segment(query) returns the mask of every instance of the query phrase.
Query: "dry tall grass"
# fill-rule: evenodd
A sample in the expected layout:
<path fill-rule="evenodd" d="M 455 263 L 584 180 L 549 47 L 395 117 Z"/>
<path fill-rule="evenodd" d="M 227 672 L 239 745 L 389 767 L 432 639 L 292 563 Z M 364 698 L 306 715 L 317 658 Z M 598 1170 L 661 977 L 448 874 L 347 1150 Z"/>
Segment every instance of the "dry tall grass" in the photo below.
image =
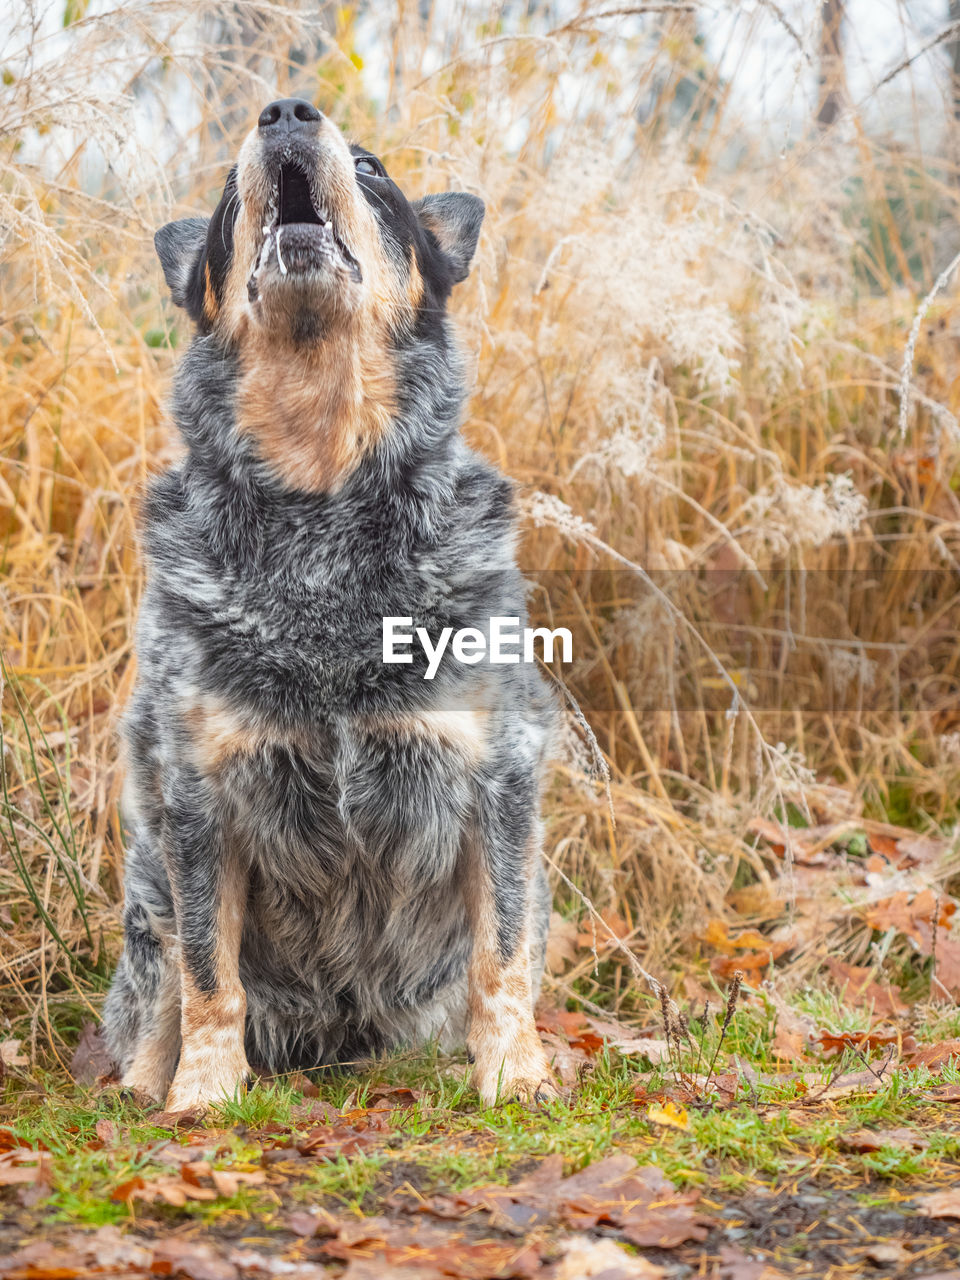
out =
<path fill-rule="evenodd" d="M 906 439 L 899 438 L 897 382 L 910 322 L 944 261 L 957 198 L 948 121 L 921 147 L 883 136 L 856 111 L 832 132 L 782 144 L 783 130 L 736 116 L 730 87 L 696 42 L 695 13 L 611 16 L 586 3 L 565 20 L 503 12 L 486 26 L 457 1 L 426 16 L 401 0 L 393 11 L 332 16 L 326 29 L 264 2 L 233 6 L 233 27 L 178 0 L 133 0 L 104 12 L 73 4 L 62 32 L 29 5 L 0 55 L 0 214 L 5 230 L 0 268 L 0 501 L 3 505 L 4 803 L 0 857 L 0 999 L 7 1017 L 32 1024 L 34 1049 L 62 1054 L 78 1014 L 95 1007 L 118 945 L 122 836 L 117 810 L 116 719 L 132 681 L 131 631 L 141 585 L 135 513 L 145 479 L 177 451 L 162 405 L 184 326 L 165 301 L 148 234 L 167 214 L 207 208 L 258 105 L 278 92 L 306 95 L 377 152 L 410 195 L 453 185 L 482 193 L 489 209 L 477 267 L 456 308 L 477 371 L 468 435 L 523 485 L 535 608 L 576 628 L 581 661 L 563 675 L 581 702 L 610 769 L 615 828 L 575 717 L 550 793 L 548 855 L 566 875 L 627 920 L 646 965 L 661 972 L 735 886 L 768 884 L 768 919 L 784 902 L 748 832 L 749 819 L 794 805 L 816 815 L 925 812 L 932 823 L 952 822 L 960 769 L 955 573 L 960 552 L 955 309 L 939 298 L 920 329 Z M 381 101 L 371 100 L 358 47 L 379 48 Z M 609 965 L 601 981 L 622 997 L 628 978 Z M 748 22 L 777 22 L 781 7 L 759 5 Z M 803 32 L 789 27 L 799 68 L 808 56 Z M 559 903 L 576 905 L 558 878 Z"/>

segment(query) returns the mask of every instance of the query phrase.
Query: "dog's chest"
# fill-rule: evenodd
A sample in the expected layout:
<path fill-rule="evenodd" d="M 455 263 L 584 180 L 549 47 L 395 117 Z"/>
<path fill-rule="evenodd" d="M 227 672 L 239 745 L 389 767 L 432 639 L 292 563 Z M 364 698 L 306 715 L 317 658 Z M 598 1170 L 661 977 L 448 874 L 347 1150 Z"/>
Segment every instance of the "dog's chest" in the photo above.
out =
<path fill-rule="evenodd" d="M 286 728 L 246 706 L 235 706 L 205 694 L 187 712 L 192 755 L 198 768 L 218 789 L 251 856 L 266 878 L 302 894 L 322 893 L 351 877 L 372 875 L 384 890 L 389 884 L 399 891 L 443 880 L 454 872 L 464 823 L 471 806 L 471 778 L 489 757 L 492 737 L 490 715 L 482 704 L 334 717 L 326 721 Z"/>

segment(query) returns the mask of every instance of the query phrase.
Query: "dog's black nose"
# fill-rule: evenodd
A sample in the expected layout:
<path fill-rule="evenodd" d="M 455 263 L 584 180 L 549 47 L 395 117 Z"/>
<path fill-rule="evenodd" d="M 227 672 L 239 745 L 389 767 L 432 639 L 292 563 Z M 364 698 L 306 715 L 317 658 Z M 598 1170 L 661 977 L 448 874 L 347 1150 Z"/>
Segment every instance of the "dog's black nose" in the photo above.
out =
<path fill-rule="evenodd" d="M 295 132 L 322 120 L 322 113 L 308 101 L 292 98 L 274 101 L 262 110 L 258 120 L 258 126 L 261 131 L 272 131 L 278 133 Z"/>

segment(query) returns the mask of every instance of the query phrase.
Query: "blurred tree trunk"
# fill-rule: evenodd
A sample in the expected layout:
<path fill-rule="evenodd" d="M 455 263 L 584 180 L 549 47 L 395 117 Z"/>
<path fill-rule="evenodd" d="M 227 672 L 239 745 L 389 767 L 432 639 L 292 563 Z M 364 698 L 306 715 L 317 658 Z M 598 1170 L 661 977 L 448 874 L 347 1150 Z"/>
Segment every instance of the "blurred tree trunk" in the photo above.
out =
<path fill-rule="evenodd" d="M 842 110 L 845 83 L 842 44 L 845 9 L 845 0 L 822 0 L 821 11 L 819 94 L 816 122 L 820 128 L 827 128 L 835 122 Z"/>

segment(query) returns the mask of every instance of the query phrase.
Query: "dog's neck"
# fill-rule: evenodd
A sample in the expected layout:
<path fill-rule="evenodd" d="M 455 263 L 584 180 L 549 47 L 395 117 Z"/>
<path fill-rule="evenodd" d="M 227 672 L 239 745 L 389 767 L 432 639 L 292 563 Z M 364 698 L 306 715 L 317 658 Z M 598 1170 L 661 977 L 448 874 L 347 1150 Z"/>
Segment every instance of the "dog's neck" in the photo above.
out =
<path fill-rule="evenodd" d="M 385 343 L 368 334 L 360 323 L 333 332 L 319 343 L 306 346 L 250 346 L 241 356 L 242 371 L 236 399 L 238 431 L 251 440 L 259 456 L 282 482 L 299 491 L 320 494 L 337 493 L 363 457 L 388 431 L 395 408 L 394 366 Z"/>

